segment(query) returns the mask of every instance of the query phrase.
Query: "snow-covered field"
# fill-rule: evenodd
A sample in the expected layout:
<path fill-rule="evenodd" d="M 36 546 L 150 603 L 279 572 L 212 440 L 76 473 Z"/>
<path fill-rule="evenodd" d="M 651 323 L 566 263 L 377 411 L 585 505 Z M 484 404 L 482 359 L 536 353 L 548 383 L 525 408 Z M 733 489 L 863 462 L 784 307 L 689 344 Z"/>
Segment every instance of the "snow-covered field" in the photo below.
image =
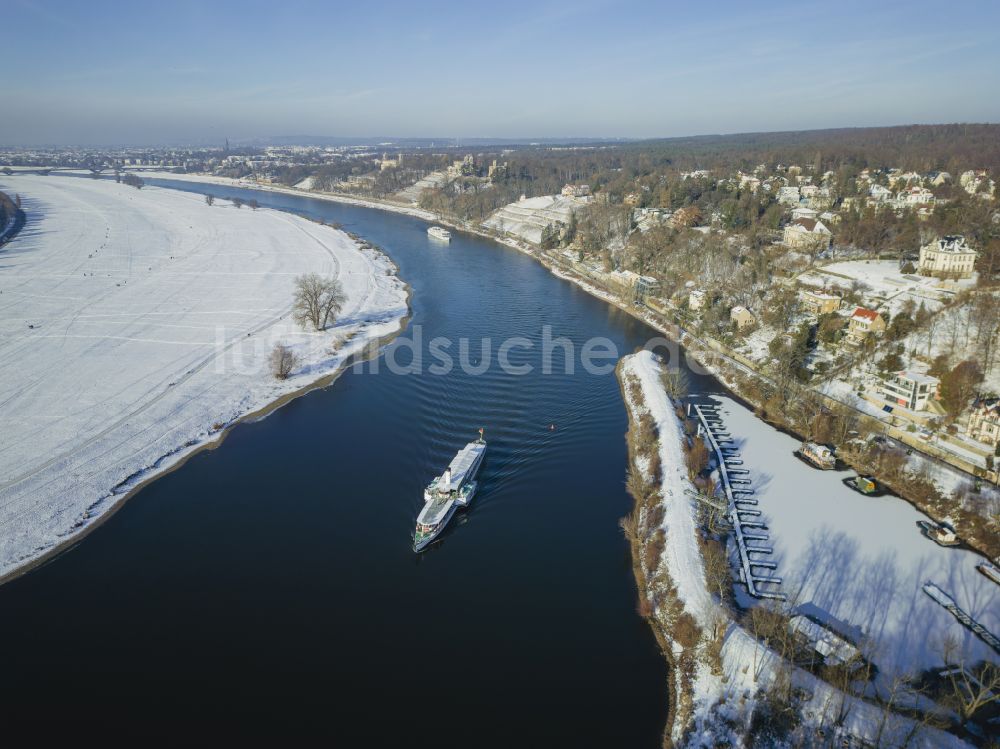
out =
<path fill-rule="evenodd" d="M 259 183 L 251 179 L 235 179 L 206 174 L 187 173 L 177 174 L 168 171 L 148 170 L 135 170 L 137 175 L 147 178 L 192 182 L 204 184 L 214 184 L 279 193 L 298 195 L 307 195 L 313 198 L 334 202 L 385 210 L 427 220 L 437 220 L 438 218 L 434 213 L 415 207 L 324 192 L 311 189 L 301 189 L 280 185 Z"/>
<path fill-rule="evenodd" d="M 17 176 L 4 179 L 5 190 L 21 194 L 30 222 L 0 253 L 0 546 L 0 576 L 15 571 L 86 528 L 134 486 L 216 438 L 222 427 L 336 371 L 347 358 L 371 342 L 398 330 L 407 309 L 407 292 L 387 257 L 361 247 L 342 232 L 279 211 L 237 209 L 221 199 L 209 207 L 200 195 L 147 187 L 140 191 L 111 181 L 64 177 Z M 304 334 L 289 317 L 294 277 L 308 271 L 339 278 L 349 298 L 335 327 L 321 334 Z M 293 346 L 301 363 L 288 380 L 276 381 L 266 362 L 276 341 Z"/>
<path fill-rule="evenodd" d="M 870 305 L 879 306 L 894 314 L 909 298 L 918 307 L 922 302 L 927 309 L 936 310 L 943 302 L 951 298 L 957 290 L 973 286 L 975 279 L 954 282 L 900 272 L 898 262 L 894 260 L 876 260 L 870 261 L 856 260 L 835 263 L 811 270 L 800 275 L 797 280 L 806 285 L 817 287 L 837 287 L 850 290 L 853 281 L 857 281 L 864 285 L 863 294 Z"/>
<path fill-rule="evenodd" d="M 942 663 L 939 650 L 945 635 L 961 643 L 969 663 L 997 655 L 922 591 L 921 585 L 928 580 L 935 582 L 992 632 L 1000 633 L 1000 587 L 978 572 L 975 566 L 982 558 L 971 552 L 940 547 L 921 535 L 915 522 L 928 519 L 909 504 L 894 497 L 868 498 L 849 489 L 840 482 L 852 472 L 817 471 L 792 455 L 799 442 L 759 420 L 752 412 L 729 398 L 720 398 L 722 420 L 738 445 L 770 533 L 783 590 L 796 605 L 807 604 L 858 629 L 874 644 L 874 659 L 880 668 L 911 672 Z"/>

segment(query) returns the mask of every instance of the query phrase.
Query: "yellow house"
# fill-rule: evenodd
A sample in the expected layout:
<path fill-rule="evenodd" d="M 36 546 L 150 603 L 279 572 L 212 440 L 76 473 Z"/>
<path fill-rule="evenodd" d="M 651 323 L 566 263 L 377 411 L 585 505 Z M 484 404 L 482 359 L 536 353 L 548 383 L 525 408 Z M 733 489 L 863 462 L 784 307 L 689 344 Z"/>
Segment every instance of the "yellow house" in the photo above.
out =
<path fill-rule="evenodd" d="M 873 333 L 879 335 L 886 330 L 886 323 L 880 314 L 876 311 L 860 307 L 857 307 L 849 322 L 847 337 L 848 342 L 857 345 L 861 344 L 869 334 Z"/>
<path fill-rule="evenodd" d="M 818 315 L 834 312 L 840 308 L 841 297 L 812 290 L 804 290 L 800 292 L 800 298 L 804 308 L 809 314 Z"/>

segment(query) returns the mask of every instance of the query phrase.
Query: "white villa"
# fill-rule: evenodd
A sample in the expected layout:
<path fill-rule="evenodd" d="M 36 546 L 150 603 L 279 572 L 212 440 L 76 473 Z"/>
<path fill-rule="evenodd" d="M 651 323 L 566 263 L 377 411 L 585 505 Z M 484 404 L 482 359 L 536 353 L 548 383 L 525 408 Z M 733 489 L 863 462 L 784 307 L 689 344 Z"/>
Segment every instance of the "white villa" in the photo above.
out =
<path fill-rule="evenodd" d="M 886 401 L 916 411 L 926 410 L 928 403 L 937 395 L 939 380 L 929 375 L 903 371 L 887 377 L 880 383 L 879 391 Z"/>
<path fill-rule="evenodd" d="M 931 242 L 920 248 L 918 267 L 920 274 L 928 276 L 952 276 L 958 278 L 968 278 L 972 276 L 977 252 L 968 245 L 963 236 L 947 236 Z"/>
<path fill-rule="evenodd" d="M 914 207 L 924 205 L 933 205 L 935 202 L 935 197 L 931 191 L 923 187 L 917 186 L 912 186 L 901 192 L 897 195 L 896 202 L 897 206 L 902 207 Z"/>
<path fill-rule="evenodd" d="M 980 399 L 974 406 L 970 416 L 967 434 L 973 439 L 988 445 L 995 447 L 1000 443 L 1000 398 Z"/>
<path fill-rule="evenodd" d="M 820 221 L 808 218 L 801 218 L 792 222 L 785 227 L 783 234 L 783 243 L 790 248 L 801 249 L 825 249 L 830 246 L 832 239 L 832 232 Z"/>

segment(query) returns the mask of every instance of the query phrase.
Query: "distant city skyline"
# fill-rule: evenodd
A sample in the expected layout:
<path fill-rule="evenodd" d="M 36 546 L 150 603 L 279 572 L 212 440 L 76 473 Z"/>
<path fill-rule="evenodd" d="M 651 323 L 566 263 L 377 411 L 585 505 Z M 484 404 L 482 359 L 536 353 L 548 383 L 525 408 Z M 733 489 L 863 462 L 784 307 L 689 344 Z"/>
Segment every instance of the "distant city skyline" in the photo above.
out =
<path fill-rule="evenodd" d="M 960 0 L 949 3 L 844 0 L 835 9 L 781 0 L 763 5 L 725 0 L 711 4 L 514 2 L 503 5 L 393 2 L 344 7 L 290 0 L 284 3 L 183 1 L 159 5 L 13 0 L 4 10 L 6 78 L 1 92 L 0 145 L 153 145 L 167 143 L 216 143 L 283 136 L 537 139 L 670 137 L 705 134 L 1000 120 L 1000 6 Z"/>

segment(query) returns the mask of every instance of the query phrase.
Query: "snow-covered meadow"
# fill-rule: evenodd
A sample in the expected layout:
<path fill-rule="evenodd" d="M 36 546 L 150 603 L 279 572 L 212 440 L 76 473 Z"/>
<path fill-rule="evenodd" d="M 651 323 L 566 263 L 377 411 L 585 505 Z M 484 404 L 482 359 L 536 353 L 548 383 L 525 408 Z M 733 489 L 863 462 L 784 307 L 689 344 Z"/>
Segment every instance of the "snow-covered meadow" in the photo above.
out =
<path fill-rule="evenodd" d="M 347 358 L 371 343 L 398 330 L 407 311 L 407 290 L 385 255 L 363 247 L 340 231 L 283 212 L 237 208 L 222 199 L 210 207 L 200 195 L 147 187 L 141 190 L 108 180 L 29 176 L 8 177 L 0 189 L 21 195 L 29 218 L 27 227 L 0 252 L 0 532 L 0 576 L 11 573 L 86 529 L 132 488 L 217 437 L 224 426 L 338 370 Z M 294 277 L 309 272 L 338 277 L 348 298 L 336 326 L 320 334 L 306 334 L 290 318 Z M 301 363 L 285 382 L 272 378 L 267 359 L 277 341 L 292 346 Z"/>
<path fill-rule="evenodd" d="M 975 278 L 958 281 L 945 281 L 936 278 L 902 273 L 896 260 L 853 260 L 834 263 L 807 271 L 796 278 L 801 284 L 815 287 L 848 290 L 857 282 L 869 306 L 876 306 L 893 314 L 897 313 L 908 300 L 916 306 L 923 304 L 928 310 L 936 310 L 944 303 L 951 300 L 957 292 L 975 285 Z"/>

